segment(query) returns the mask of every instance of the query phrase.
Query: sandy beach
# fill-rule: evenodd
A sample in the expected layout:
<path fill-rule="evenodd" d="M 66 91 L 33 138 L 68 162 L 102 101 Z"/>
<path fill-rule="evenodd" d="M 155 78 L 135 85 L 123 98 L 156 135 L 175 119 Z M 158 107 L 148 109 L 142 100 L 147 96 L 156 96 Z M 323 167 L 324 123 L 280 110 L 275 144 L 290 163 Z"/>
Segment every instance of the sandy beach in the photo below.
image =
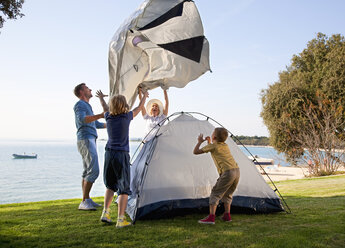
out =
<path fill-rule="evenodd" d="M 273 181 L 291 180 L 300 179 L 307 177 L 308 177 L 309 173 L 307 167 L 290 167 L 274 165 L 269 165 L 271 166 L 262 166 L 262 167 L 267 174 L 267 176 L 260 167 L 261 166 L 257 166 L 258 171 L 261 173 L 266 181 L 270 181 L 270 179 Z M 345 167 L 341 167 L 338 171 L 345 171 Z"/>
<path fill-rule="evenodd" d="M 269 178 L 273 181 L 292 180 L 305 178 L 305 176 L 308 176 L 308 170 L 307 168 L 295 167 L 286 167 L 274 165 L 269 165 L 271 166 L 262 166 L 263 170 L 258 166 L 257 167 L 258 170 L 263 176 L 266 181 L 270 181 Z M 264 170 L 268 174 L 266 175 L 265 176 Z"/>

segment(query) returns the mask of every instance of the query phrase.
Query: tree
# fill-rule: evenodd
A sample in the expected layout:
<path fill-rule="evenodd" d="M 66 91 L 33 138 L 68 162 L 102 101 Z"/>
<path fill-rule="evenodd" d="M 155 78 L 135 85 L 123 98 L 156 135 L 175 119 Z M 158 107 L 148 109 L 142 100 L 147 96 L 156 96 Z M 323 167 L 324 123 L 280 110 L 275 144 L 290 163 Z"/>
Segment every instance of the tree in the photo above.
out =
<path fill-rule="evenodd" d="M 24 2 L 24 0 L 0 0 L 0 12 L 2 12 L 2 14 L 0 16 L 0 28 L 2 28 L 5 21 L 5 19 L 17 19 L 19 16 L 20 18 L 24 16 L 25 15 L 21 13 L 21 9 Z"/>
<path fill-rule="evenodd" d="M 296 134 L 292 135 L 291 139 L 301 144 L 306 149 L 305 154 L 301 159 L 308 165 L 310 174 L 319 176 L 322 175 L 329 175 L 335 173 L 339 168 L 339 167 L 344 165 L 345 157 L 345 151 L 344 149 L 345 145 L 344 132 L 338 132 L 344 127 L 345 121 L 343 117 L 343 106 L 327 99 L 326 97 L 317 92 L 316 95 L 317 101 L 317 105 L 315 105 L 308 100 L 303 106 L 302 112 L 302 116 L 306 118 L 303 128 Z"/>
<path fill-rule="evenodd" d="M 298 55 L 294 55 L 292 59 L 292 63 L 286 70 L 279 73 L 279 80 L 261 92 L 262 109 L 261 116 L 270 133 L 270 144 L 277 150 L 286 154 L 288 160 L 294 162 L 302 158 L 305 153 L 305 148 L 309 149 L 310 155 L 313 160 L 318 156 L 312 152 L 323 152 L 327 149 L 332 150 L 323 143 L 316 143 L 317 139 L 325 140 L 330 131 L 334 141 L 331 146 L 340 146 L 344 145 L 345 127 L 345 112 L 343 107 L 345 106 L 345 42 L 344 37 L 339 34 L 331 36 L 329 39 L 325 34 L 319 33 L 316 38 L 310 41 L 305 49 Z M 327 118 L 337 118 L 337 124 L 328 129 L 324 126 L 330 123 L 324 119 Z M 309 146 L 310 142 L 319 145 L 318 149 L 313 149 Z M 314 135 L 309 135 L 307 141 L 306 131 L 315 130 Z M 329 116 L 325 114 L 335 115 L 336 112 L 338 116 Z M 315 166 L 318 161 L 312 161 Z M 332 156 L 338 156 L 334 152 Z M 311 122 L 311 115 L 314 119 Z"/>

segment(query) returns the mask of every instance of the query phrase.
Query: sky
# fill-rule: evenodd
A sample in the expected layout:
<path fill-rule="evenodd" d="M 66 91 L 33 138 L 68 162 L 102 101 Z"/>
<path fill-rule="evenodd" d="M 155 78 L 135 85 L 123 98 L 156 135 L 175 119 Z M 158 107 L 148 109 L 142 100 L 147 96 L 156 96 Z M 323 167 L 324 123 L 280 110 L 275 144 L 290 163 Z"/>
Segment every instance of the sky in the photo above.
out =
<path fill-rule="evenodd" d="M 73 107 L 78 100 L 73 93 L 74 86 L 84 81 L 95 93 L 99 88 L 106 94 L 109 90 L 108 61 L 108 51 L 110 40 L 119 27 L 141 4 L 142 0 L 101 0 L 97 1 L 81 0 L 26 0 L 21 11 L 26 16 L 17 20 L 7 20 L 0 32 L 0 140 L 13 139 L 19 140 L 34 139 L 58 140 L 63 139 L 76 139 L 76 132 Z M 235 135 L 260 136 L 270 136 L 260 115 L 262 109 L 260 92 L 278 80 L 280 72 L 290 65 L 292 56 L 303 51 L 319 31 L 327 35 L 338 34 L 345 35 L 345 1 L 341 0 L 218 0 L 214 1 L 202 0 L 195 0 L 203 23 L 205 35 L 210 42 L 210 62 L 212 73 L 208 72 L 182 89 L 169 88 L 169 114 L 184 111 L 200 112 L 218 121 Z M 145 122 L 139 114 L 131 123 L 130 137 L 142 137 L 145 132 Z M 95 114 L 102 113 L 98 98 L 94 97 L 89 100 Z M 149 99 L 158 98 L 164 102 L 162 89 L 151 90 Z M 107 138 L 106 130 L 98 130 L 99 138 Z"/>

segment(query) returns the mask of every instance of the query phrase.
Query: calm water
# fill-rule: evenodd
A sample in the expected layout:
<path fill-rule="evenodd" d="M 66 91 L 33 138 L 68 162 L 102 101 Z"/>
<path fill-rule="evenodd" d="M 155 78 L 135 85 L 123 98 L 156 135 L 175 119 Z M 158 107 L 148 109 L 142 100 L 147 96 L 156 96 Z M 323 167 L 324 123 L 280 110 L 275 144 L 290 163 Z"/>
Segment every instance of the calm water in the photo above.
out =
<path fill-rule="evenodd" d="M 0 177 L 0 204 L 51 200 L 60 199 L 81 198 L 81 181 L 82 165 L 81 158 L 77 150 L 76 141 L 0 141 L 0 166 L 1 170 Z M 105 189 L 103 182 L 103 166 L 105 141 L 98 141 L 98 149 L 100 169 L 100 175 L 93 187 L 91 192 L 91 196 L 103 196 Z M 284 166 L 289 166 L 274 149 L 265 147 L 247 147 L 253 155 L 257 155 L 262 157 L 275 159 L 275 164 L 279 163 Z M 28 154 L 33 153 L 38 153 L 38 159 L 12 159 L 12 153 L 24 153 Z M 130 148 L 133 154 L 140 143 L 136 142 L 131 142 Z"/>

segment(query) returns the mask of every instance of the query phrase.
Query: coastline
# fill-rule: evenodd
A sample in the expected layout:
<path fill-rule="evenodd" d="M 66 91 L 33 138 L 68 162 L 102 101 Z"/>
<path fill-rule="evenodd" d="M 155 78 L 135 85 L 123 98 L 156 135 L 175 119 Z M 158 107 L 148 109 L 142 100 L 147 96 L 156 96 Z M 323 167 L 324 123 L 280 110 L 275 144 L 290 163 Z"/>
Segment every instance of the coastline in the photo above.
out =
<path fill-rule="evenodd" d="M 243 144 L 245 145 L 237 144 L 237 146 L 253 147 L 257 147 L 268 148 L 273 148 L 273 146 L 267 145 L 247 145 Z"/>
<path fill-rule="evenodd" d="M 309 175 L 308 170 L 308 168 L 304 167 L 281 166 L 276 165 L 271 165 L 267 166 L 263 166 L 261 167 L 265 170 L 264 171 L 259 167 L 261 166 L 255 166 L 262 175 L 266 181 L 270 181 L 270 178 L 269 180 L 270 177 L 272 181 L 293 180 L 300 179 L 304 178 Z"/>
<path fill-rule="evenodd" d="M 273 182 L 287 180 L 294 180 L 299 179 L 308 178 L 309 174 L 309 170 L 307 166 L 299 166 L 301 167 L 293 166 L 285 166 L 271 165 L 269 166 L 262 166 L 262 167 L 266 173 L 264 173 L 260 166 L 256 166 L 256 167 L 260 173 L 261 173 L 267 183 L 268 182 L 270 181 L 270 178 Z M 338 171 L 345 171 L 345 168 L 341 167 Z"/>

